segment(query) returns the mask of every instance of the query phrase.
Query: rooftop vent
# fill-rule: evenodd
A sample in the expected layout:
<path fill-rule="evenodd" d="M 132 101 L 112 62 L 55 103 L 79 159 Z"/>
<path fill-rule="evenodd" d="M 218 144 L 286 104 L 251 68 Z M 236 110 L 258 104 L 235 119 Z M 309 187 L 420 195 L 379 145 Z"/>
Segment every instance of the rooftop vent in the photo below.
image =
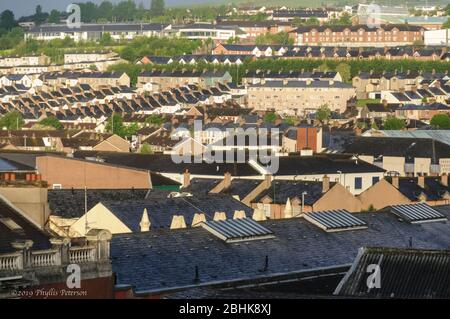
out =
<path fill-rule="evenodd" d="M 263 239 L 274 238 L 274 235 L 272 231 L 262 226 L 255 221 L 249 218 L 242 218 L 238 219 L 232 219 L 216 221 L 209 221 L 202 223 L 202 227 L 209 231 L 212 234 L 217 237 L 226 242 L 235 242 L 251 240 L 256 240 Z"/>
<path fill-rule="evenodd" d="M 425 203 L 420 203 L 418 204 L 397 205 L 391 206 L 391 212 L 393 213 L 402 219 L 412 224 L 417 223 L 422 223 L 440 221 L 446 221 L 447 217 Z"/>
<path fill-rule="evenodd" d="M 305 213 L 303 216 L 306 220 L 324 230 L 327 232 L 335 232 L 347 230 L 352 230 L 363 229 L 367 228 L 367 224 L 363 221 L 357 218 L 346 210 L 334 210 L 330 211 L 315 212 Z"/>

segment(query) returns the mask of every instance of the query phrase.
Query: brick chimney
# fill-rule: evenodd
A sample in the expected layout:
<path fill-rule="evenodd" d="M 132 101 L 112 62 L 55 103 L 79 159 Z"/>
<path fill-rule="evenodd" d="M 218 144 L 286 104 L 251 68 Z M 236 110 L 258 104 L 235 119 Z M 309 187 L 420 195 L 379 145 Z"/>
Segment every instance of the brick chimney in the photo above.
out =
<path fill-rule="evenodd" d="M 392 184 L 395 188 L 399 189 L 399 177 L 397 176 L 393 176 L 392 179 Z"/>
<path fill-rule="evenodd" d="M 326 174 L 323 178 L 322 185 L 322 193 L 325 193 L 329 191 L 330 187 L 330 179 Z"/>
<path fill-rule="evenodd" d="M 422 188 L 425 188 L 425 177 L 423 175 L 419 175 L 421 176 L 418 176 L 418 183 L 417 181 L 418 185 Z"/>
<path fill-rule="evenodd" d="M 186 169 L 185 173 L 183 175 L 183 188 L 188 187 L 190 184 L 190 174 L 188 170 Z"/>
<path fill-rule="evenodd" d="M 447 187 L 448 187 L 448 175 L 445 173 L 441 175 L 441 184 Z"/>
<path fill-rule="evenodd" d="M 231 185 L 231 174 L 228 172 L 227 171 L 224 175 L 224 182 L 223 189 L 228 189 Z"/>

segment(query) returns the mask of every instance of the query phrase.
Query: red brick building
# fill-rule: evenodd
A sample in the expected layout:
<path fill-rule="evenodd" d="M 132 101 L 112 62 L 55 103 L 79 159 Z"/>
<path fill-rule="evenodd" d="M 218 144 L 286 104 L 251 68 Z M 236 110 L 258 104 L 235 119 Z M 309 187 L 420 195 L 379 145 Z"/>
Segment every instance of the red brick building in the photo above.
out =
<path fill-rule="evenodd" d="M 370 28 L 366 25 L 342 26 L 302 26 L 290 32 L 290 36 L 294 39 L 296 44 L 300 45 L 304 44 L 309 45 L 335 45 L 362 46 L 395 46 L 412 44 L 415 42 L 423 40 L 424 28 L 420 26 L 415 26 L 403 24 L 391 24 L 387 25 L 383 25 L 378 28 Z"/>

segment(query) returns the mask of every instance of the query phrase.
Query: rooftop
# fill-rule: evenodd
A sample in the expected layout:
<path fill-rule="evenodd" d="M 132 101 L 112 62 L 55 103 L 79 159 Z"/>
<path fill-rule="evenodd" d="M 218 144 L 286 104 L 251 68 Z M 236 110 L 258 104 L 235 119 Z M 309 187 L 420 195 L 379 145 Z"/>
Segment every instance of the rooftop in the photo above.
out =
<path fill-rule="evenodd" d="M 113 271 L 117 273 L 117 284 L 129 284 L 134 286 L 137 292 L 155 292 L 185 287 L 189 287 L 240 279 L 255 279 L 277 274 L 316 270 L 346 265 L 350 266 L 354 260 L 360 247 L 369 246 L 386 246 L 400 248 L 436 249 L 447 249 L 450 244 L 450 227 L 448 223 L 440 222 L 421 224 L 411 224 L 400 222 L 394 214 L 382 211 L 374 213 L 358 213 L 353 215 L 367 224 L 368 228 L 338 232 L 326 232 L 302 218 L 296 218 L 266 221 L 258 223 L 273 232 L 275 238 L 233 243 L 227 243 L 200 227 L 175 230 L 157 229 L 144 233 L 123 234 L 113 236 L 111 247 Z M 438 209 L 448 217 L 450 212 L 446 207 Z"/>

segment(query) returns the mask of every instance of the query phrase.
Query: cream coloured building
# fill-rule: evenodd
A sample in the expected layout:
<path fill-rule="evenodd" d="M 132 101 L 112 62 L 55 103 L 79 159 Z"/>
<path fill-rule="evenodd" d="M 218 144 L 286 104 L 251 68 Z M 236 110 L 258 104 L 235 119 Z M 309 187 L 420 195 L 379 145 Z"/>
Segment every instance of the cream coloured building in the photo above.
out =
<path fill-rule="evenodd" d="M 248 86 L 248 106 L 257 110 L 270 110 L 299 115 L 303 115 L 309 112 L 313 112 L 325 104 L 333 111 L 341 113 L 345 111 L 349 100 L 355 96 L 355 90 L 351 85 L 340 82 L 332 81 L 263 81 L 258 84 L 253 84 Z"/>

